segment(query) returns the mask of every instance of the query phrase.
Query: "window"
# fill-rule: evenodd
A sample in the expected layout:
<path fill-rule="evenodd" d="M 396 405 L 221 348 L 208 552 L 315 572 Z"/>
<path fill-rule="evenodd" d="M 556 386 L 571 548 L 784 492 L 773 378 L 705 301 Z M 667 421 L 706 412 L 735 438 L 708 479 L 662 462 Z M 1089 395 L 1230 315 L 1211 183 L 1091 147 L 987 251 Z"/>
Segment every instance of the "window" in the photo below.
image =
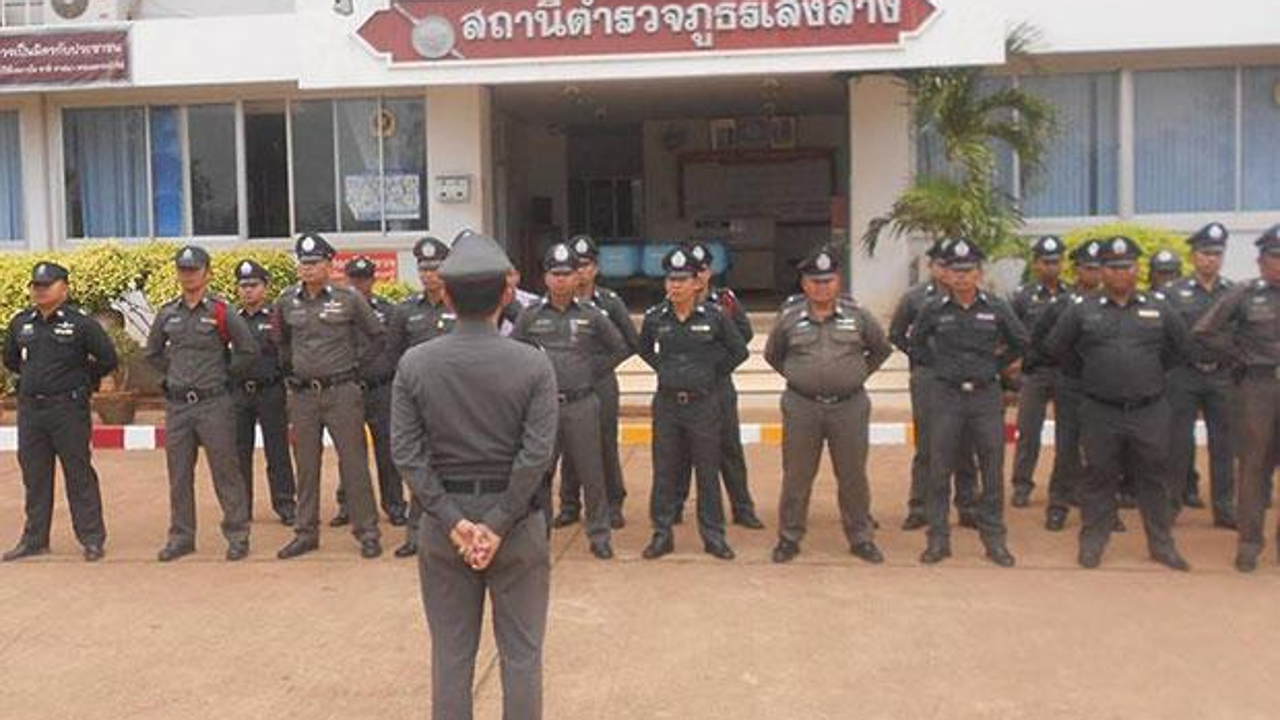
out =
<path fill-rule="evenodd" d="M 1025 183 L 1022 192 L 1024 214 L 1034 217 L 1071 217 L 1113 215 L 1117 213 L 1119 140 L 1118 135 L 1118 75 L 1110 73 L 1029 76 L 1018 80 L 1021 87 L 1050 103 L 1056 108 L 1060 131 L 1046 154 L 1044 170 L 1030 183 Z"/>
<path fill-rule="evenodd" d="M 1137 213 L 1163 213 L 1222 211 L 1235 209 L 1236 184 L 1235 161 L 1236 73 L 1229 69 L 1141 72 L 1134 74 L 1135 138 L 1135 200 Z"/>
<path fill-rule="evenodd" d="M 149 235 L 146 114 L 142 107 L 66 110 L 63 125 L 67 228 L 70 237 L 109 237 L 114 238 L 143 237 Z"/>
<path fill-rule="evenodd" d="M 0 115 L 0 242 L 22 240 L 25 234 L 23 208 L 24 201 L 22 180 L 20 124 L 18 111 L 2 111 Z"/>
<path fill-rule="evenodd" d="M 192 234 L 202 236 L 239 234 L 239 211 L 235 105 L 194 105 L 187 109 L 187 134 L 189 146 L 189 182 L 191 190 Z"/>
<path fill-rule="evenodd" d="M 1280 66 L 1244 68 L 1242 80 L 1242 162 L 1242 210 L 1254 211 L 1280 209 Z"/>

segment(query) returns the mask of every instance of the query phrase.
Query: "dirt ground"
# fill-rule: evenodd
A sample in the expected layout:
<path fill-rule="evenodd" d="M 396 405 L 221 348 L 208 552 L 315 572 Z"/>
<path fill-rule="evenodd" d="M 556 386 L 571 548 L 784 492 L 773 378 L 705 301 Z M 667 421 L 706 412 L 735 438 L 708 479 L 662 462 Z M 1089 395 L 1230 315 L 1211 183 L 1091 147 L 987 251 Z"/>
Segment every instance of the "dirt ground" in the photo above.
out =
<path fill-rule="evenodd" d="M 1280 574 L 1270 549 L 1258 574 L 1244 578 L 1231 569 L 1235 536 L 1211 529 L 1205 510 L 1184 515 L 1177 536 L 1195 571 L 1178 575 L 1146 561 L 1137 516 L 1126 511 L 1131 532 L 1115 538 L 1102 570 L 1084 571 L 1074 566 L 1076 517 L 1065 535 L 1042 530 L 1043 487 L 1031 509 L 1008 511 L 1018 568 L 1004 571 L 983 562 L 976 536 L 959 530 L 953 560 L 933 569 L 916 564 L 925 538 L 896 530 L 904 511 L 908 448 L 875 448 L 872 476 L 887 565 L 871 568 L 850 556 L 838 530 L 831 473 L 825 464 L 814 493 L 810 533 L 801 556 L 788 567 L 770 564 L 779 480 L 778 449 L 752 446 L 748 461 L 766 532 L 729 531 L 740 559 L 726 564 L 703 555 L 693 527 L 679 529 L 676 554 L 654 563 L 638 559 L 649 532 L 642 518 L 651 477 L 647 449 L 626 450 L 630 525 L 615 538 L 619 557 L 608 564 L 591 559 L 579 526 L 557 533 L 546 669 L 546 717 L 600 720 L 738 718 L 1121 718 L 1270 719 L 1280 714 L 1275 678 L 1280 654 Z M 429 698 L 428 643 L 414 563 L 390 557 L 362 562 L 348 534 L 325 528 L 321 552 L 287 563 L 273 559 L 290 534 L 267 513 L 261 487 L 252 558 L 236 566 L 224 563 L 212 490 L 202 472 L 200 553 L 167 566 L 152 560 L 165 537 L 167 506 L 162 452 L 99 452 L 109 527 L 108 558 L 92 567 L 81 561 L 59 496 L 52 556 L 0 566 L 0 718 L 25 719 L 427 718 Z M 20 534 L 22 493 L 16 458 L 0 456 L 0 542 L 7 548 Z M 493 644 L 486 638 L 477 680 L 478 718 L 500 717 L 500 692 Z M 386 528 L 388 552 L 401 539 L 400 529 Z M 326 499 L 331 501 L 333 470 L 328 467 Z"/>

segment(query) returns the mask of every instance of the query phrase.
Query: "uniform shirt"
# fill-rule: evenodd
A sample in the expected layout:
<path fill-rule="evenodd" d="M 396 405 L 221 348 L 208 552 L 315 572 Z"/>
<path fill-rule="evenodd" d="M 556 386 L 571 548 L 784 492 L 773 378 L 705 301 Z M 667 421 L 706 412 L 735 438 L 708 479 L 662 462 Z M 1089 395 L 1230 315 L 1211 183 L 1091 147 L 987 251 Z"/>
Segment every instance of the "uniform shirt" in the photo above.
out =
<path fill-rule="evenodd" d="M 956 384 L 965 382 L 986 383 L 996 380 L 1000 371 L 1022 356 L 1029 341 L 1027 332 L 1006 302 L 980 291 L 968 308 L 963 307 L 949 295 L 940 295 L 929 301 L 920 312 L 910 333 L 911 355 L 933 369 L 938 378 Z"/>
<path fill-rule="evenodd" d="M 604 311 L 622 335 L 628 346 L 633 352 L 638 345 L 639 338 L 635 326 L 631 320 L 630 313 L 625 303 L 619 295 L 611 289 L 597 286 L 593 290 L 590 299 Z"/>
<path fill-rule="evenodd" d="M 1056 299 L 1071 292 L 1070 286 L 1060 283 L 1056 291 L 1039 282 L 1032 282 L 1024 285 L 1015 292 L 1009 302 L 1015 314 L 1029 332 L 1033 332 L 1039 320 Z M 1023 367 L 1023 371 L 1030 372 L 1040 368 L 1051 367 L 1057 364 L 1056 360 L 1051 356 L 1043 353 L 1032 343 L 1027 352 Z"/>
<path fill-rule="evenodd" d="M 1058 294 L 1046 307 L 1037 319 L 1034 326 L 1028 328 L 1032 334 L 1030 346 L 1040 357 L 1051 358 L 1054 365 L 1069 378 L 1078 379 L 1079 366 L 1063 367 L 1048 346 L 1048 340 L 1057 323 L 1068 308 L 1077 300 L 1096 294 L 1096 290 L 1086 291 L 1073 287 L 1070 291 Z"/>
<path fill-rule="evenodd" d="M 545 350 L 555 370 L 558 388 L 564 393 L 577 392 L 592 386 L 608 374 L 630 354 L 630 349 L 620 333 L 602 309 L 589 301 L 573 299 L 564 310 L 557 309 L 549 299 L 543 299 L 522 311 L 511 333 L 511 337 L 532 342 Z"/>
<path fill-rule="evenodd" d="M 1162 291 L 1172 310 L 1177 313 L 1186 328 L 1191 329 L 1207 311 L 1220 299 L 1227 294 L 1232 286 L 1230 282 L 1220 278 L 1216 279 L 1211 289 L 1205 289 L 1194 275 L 1173 282 Z M 1190 363 L 1210 365 L 1219 363 L 1227 359 L 1217 353 L 1193 336 L 1187 346 L 1187 358 Z"/>
<path fill-rule="evenodd" d="M 640 335 L 638 355 L 657 372 L 659 390 L 670 392 L 688 391 L 710 393 L 722 378 L 727 376 L 749 356 L 747 346 L 736 327 L 711 303 L 696 303 L 688 318 L 681 322 L 669 301 L 664 301 L 646 312 Z"/>
<path fill-rule="evenodd" d="M 403 353 L 412 347 L 450 332 L 456 323 L 456 315 L 442 302 L 433 304 L 425 293 L 417 293 L 403 302 L 393 320 L 393 329 L 390 334 L 391 341 L 401 344 L 399 352 Z"/>
<path fill-rule="evenodd" d="M 272 337 L 274 333 L 273 316 L 268 305 L 253 311 L 241 308 L 239 313 L 246 323 L 256 342 L 258 350 L 253 363 L 245 374 L 245 380 L 265 381 L 270 382 L 278 379 L 281 375 L 279 349 Z"/>
<path fill-rule="evenodd" d="M 940 289 L 933 281 L 916 284 L 906 292 L 900 300 L 892 317 L 889 332 L 889 338 L 893 345 L 909 356 L 911 367 L 924 364 L 924 358 L 915 357 L 912 352 L 911 335 L 918 316 L 928 302 L 939 295 Z"/>
<path fill-rule="evenodd" d="M 192 307 L 180 297 L 162 306 L 153 322 L 146 345 L 145 355 L 150 364 L 165 375 L 165 385 L 170 391 L 209 390 L 227 386 L 233 377 L 240 380 L 254 363 L 258 347 L 248 326 L 240 314 L 223 300 L 206 294 Z M 219 330 L 218 314 L 225 318 L 224 331 Z M 228 339 L 231 351 L 228 357 Z"/>
<path fill-rule="evenodd" d="M 508 479 L 508 487 L 504 493 L 479 496 L 486 504 L 482 517 L 467 518 L 484 523 L 502 537 L 529 511 L 551 461 L 557 433 L 559 407 L 554 371 L 546 354 L 529 345 L 500 336 L 491 324 L 462 319 L 452 333 L 411 348 L 400 361 L 393 383 L 391 444 L 394 463 L 428 514 L 450 529 L 465 516 L 455 500 L 444 491 L 443 479 Z"/>
<path fill-rule="evenodd" d="M 287 372 L 304 380 L 321 379 L 355 371 L 360 361 L 360 353 L 372 354 L 380 351 L 385 341 L 385 331 L 369 303 L 354 290 L 327 285 L 314 297 L 309 297 L 301 283 L 286 289 L 276 301 L 274 309 L 282 362 Z"/>
<path fill-rule="evenodd" d="M 398 312 L 397 305 L 382 297 L 375 295 L 367 300 L 379 322 L 386 332 L 385 341 L 380 343 L 372 343 L 362 334 L 358 335 L 360 342 L 360 373 L 363 380 L 371 382 L 385 382 L 390 380 L 395 371 L 404 343 L 398 335 L 401 326 L 396 319 Z"/>
<path fill-rule="evenodd" d="M 20 396 L 58 395 L 95 387 L 102 378 L 116 369 L 119 360 L 110 338 L 96 320 L 64 304 L 45 317 L 35 308 L 29 308 L 16 314 L 9 323 L 4 343 L 3 355 L 5 367 L 19 375 L 18 392 Z"/>
<path fill-rule="evenodd" d="M 1080 378 L 1082 391 L 1087 395 L 1113 402 L 1133 402 L 1148 399 L 1163 393 L 1165 372 L 1181 363 L 1186 342 L 1186 328 L 1165 302 L 1146 292 L 1137 292 L 1126 305 L 1120 305 L 1101 293 L 1076 299 L 1064 312 L 1047 341 L 1048 348 L 1072 375 Z"/>
<path fill-rule="evenodd" d="M 1204 314 L 1194 328 L 1194 336 L 1211 348 L 1247 367 L 1273 368 L 1280 365 L 1280 284 L 1269 283 L 1260 278 L 1246 283 L 1238 284 Z"/>
<path fill-rule="evenodd" d="M 855 304 L 840 299 L 836 304 L 833 314 L 822 320 L 813 317 L 807 305 L 797 306 L 781 316 L 768 337 L 764 356 L 769 365 L 785 377 L 787 383 L 801 393 L 810 396 L 844 396 L 854 394 L 862 388 L 868 376 L 878 370 L 893 351 L 883 329 L 871 314 Z"/>

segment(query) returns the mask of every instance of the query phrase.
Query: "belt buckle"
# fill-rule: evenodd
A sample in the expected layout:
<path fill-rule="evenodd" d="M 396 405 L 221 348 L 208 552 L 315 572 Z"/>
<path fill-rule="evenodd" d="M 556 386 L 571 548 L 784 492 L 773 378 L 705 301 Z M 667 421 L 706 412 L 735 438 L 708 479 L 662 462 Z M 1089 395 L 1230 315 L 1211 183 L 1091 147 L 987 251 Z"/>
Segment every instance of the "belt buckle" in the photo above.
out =
<path fill-rule="evenodd" d="M 188 390 L 184 396 L 185 400 L 188 404 L 194 404 L 199 402 L 200 398 L 198 393 L 194 390 Z"/>
<path fill-rule="evenodd" d="M 685 391 L 677 391 L 675 395 L 676 402 L 679 404 L 689 404 L 691 401 L 691 396 L 689 392 Z"/>
<path fill-rule="evenodd" d="M 324 389 L 323 383 L 319 379 L 315 379 L 308 381 L 307 386 L 313 391 L 318 392 Z"/>
<path fill-rule="evenodd" d="M 257 392 L 259 388 L 258 382 L 254 380 L 249 380 L 244 382 L 243 387 L 245 391 L 250 394 L 253 394 Z"/>
<path fill-rule="evenodd" d="M 568 401 L 568 397 L 566 393 L 558 393 L 558 400 L 560 404 L 566 404 Z"/>
<path fill-rule="evenodd" d="M 960 391 L 967 393 L 971 393 L 976 390 L 976 386 L 974 382 L 970 381 L 965 381 L 960 384 Z"/>

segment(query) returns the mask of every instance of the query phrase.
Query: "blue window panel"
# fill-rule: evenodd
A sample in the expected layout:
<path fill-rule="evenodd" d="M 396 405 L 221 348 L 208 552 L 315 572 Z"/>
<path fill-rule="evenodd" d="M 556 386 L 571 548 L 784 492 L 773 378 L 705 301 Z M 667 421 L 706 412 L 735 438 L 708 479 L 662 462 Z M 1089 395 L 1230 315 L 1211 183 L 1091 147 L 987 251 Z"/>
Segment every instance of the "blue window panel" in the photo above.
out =
<path fill-rule="evenodd" d="M 139 107 L 118 107 L 114 108 L 68 109 L 63 114 L 64 172 L 68 235 L 79 238 L 138 238 L 149 236 L 148 213 L 146 123 L 144 109 Z"/>
<path fill-rule="evenodd" d="M 1243 72 L 1243 166 L 1242 209 L 1250 211 L 1280 210 L 1280 66 L 1245 68 Z"/>
<path fill-rule="evenodd" d="M 1134 77 L 1135 127 L 1135 202 L 1138 213 L 1163 213 L 1229 211 L 1235 207 L 1235 71 L 1230 69 L 1139 72 Z"/>
<path fill-rule="evenodd" d="M 24 235 L 23 198 L 20 127 L 18 111 L 0 112 L 0 241 L 22 240 Z"/>
<path fill-rule="evenodd" d="M 179 107 L 153 107 L 150 111 L 150 130 L 152 185 L 152 200 L 155 230 L 154 234 L 159 237 L 177 237 L 184 236 L 185 216 L 183 160 Z"/>
<path fill-rule="evenodd" d="M 1029 76 L 1021 79 L 1020 86 L 1056 107 L 1059 131 L 1048 151 L 1043 172 L 1023 187 L 1023 208 L 1026 215 L 1032 217 L 1080 217 L 1116 214 L 1118 205 L 1118 76 L 1112 73 Z"/>

